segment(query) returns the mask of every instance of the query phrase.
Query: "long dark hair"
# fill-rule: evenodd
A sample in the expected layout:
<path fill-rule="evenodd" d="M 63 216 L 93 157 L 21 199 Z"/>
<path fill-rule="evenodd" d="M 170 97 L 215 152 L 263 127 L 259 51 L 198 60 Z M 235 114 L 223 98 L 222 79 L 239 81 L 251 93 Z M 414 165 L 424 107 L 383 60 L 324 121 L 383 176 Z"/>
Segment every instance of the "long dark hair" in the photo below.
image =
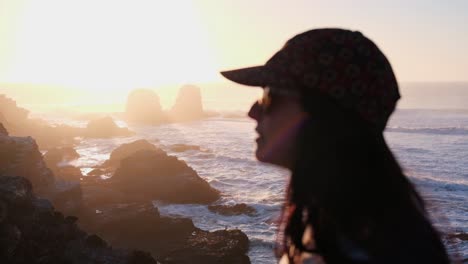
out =
<path fill-rule="evenodd" d="M 308 251 L 317 252 L 329 263 L 448 263 L 448 257 L 437 233 L 428 220 L 423 200 L 403 173 L 401 168 L 386 143 L 382 131 L 367 123 L 352 111 L 341 107 L 328 97 L 312 91 L 307 91 L 302 95 L 302 104 L 309 117 L 304 122 L 299 132 L 296 161 L 287 191 L 287 200 L 284 206 L 282 221 L 278 237 L 280 242 L 278 253 L 289 255 L 291 261 L 295 255 Z M 353 248 L 359 248 L 367 254 L 360 262 L 354 262 L 348 253 L 343 250 L 343 240 L 350 242 Z M 316 246 L 312 250 L 303 245 L 303 235 L 307 226 L 312 226 Z"/>

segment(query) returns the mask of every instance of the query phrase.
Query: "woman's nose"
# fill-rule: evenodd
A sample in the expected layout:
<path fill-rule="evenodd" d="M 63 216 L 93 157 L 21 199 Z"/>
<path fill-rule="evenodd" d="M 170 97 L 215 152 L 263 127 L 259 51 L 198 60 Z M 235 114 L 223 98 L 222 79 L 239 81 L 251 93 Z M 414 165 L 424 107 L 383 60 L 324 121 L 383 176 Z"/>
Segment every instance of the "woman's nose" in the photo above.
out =
<path fill-rule="evenodd" d="M 258 121 L 261 117 L 262 113 L 261 112 L 261 106 L 260 106 L 258 101 L 257 100 L 251 107 L 248 113 L 248 115 L 249 117 Z"/>

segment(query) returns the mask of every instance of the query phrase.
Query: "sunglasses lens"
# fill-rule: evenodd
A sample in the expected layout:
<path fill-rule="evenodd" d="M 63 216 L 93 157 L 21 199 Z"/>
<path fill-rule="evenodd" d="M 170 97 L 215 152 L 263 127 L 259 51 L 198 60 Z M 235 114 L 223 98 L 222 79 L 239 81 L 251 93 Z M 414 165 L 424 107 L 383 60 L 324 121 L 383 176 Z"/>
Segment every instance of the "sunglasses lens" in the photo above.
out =
<path fill-rule="evenodd" d="M 263 112 L 267 112 L 269 109 L 271 105 L 272 101 L 271 94 L 269 90 L 269 88 L 264 88 L 263 95 L 262 99 L 260 101 L 259 99 L 259 104 L 262 108 Z"/>

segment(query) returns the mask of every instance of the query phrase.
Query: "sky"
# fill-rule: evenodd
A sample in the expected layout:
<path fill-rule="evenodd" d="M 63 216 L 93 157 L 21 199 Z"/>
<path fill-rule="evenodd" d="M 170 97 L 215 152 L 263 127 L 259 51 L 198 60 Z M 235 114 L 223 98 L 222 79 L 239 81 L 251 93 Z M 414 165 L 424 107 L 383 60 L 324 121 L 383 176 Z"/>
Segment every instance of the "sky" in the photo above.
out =
<path fill-rule="evenodd" d="M 145 0 L 0 0 L 0 83 L 53 85 L 71 87 L 96 93 L 105 93 L 110 90 L 123 94 L 134 88 L 145 87 L 155 87 L 188 83 L 212 83 L 225 81 L 219 74 L 220 70 L 263 64 L 290 38 L 296 34 L 313 28 L 338 27 L 360 31 L 374 41 L 388 57 L 400 82 L 468 82 L 468 1 L 462 0 L 441 1 L 421 0 L 406 1 L 400 0 L 387 1 L 365 0 L 344 1 L 293 0 L 289 1 L 277 0 L 177 0 L 167 1 Z"/>

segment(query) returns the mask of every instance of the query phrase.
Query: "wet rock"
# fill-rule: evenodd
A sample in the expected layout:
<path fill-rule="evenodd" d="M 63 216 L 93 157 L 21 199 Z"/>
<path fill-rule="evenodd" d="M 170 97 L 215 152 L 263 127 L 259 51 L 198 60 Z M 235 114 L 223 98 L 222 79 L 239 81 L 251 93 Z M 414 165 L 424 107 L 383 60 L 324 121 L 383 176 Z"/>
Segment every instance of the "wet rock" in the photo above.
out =
<path fill-rule="evenodd" d="M 72 161 L 77 159 L 81 156 L 79 154 L 74 148 L 70 147 L 56 147 L 58 148 L 53 148 L 48 150 L 44 155 L 44 160 L 48 166 L 56 166 L 60 164 L 60 163 L 64 163 Z"/>
<path fill-rule="evenodd" d="M 254 208 L 244 203 L 240 203 L 242 204 L 228 205 L 209 205 L 208 208 L 210 211 L 223 215 L 231 216 L 235 215 L 239 215 L 243 214 L 251 216 L 255 215 L 257 213 L 255 209 L 256 208 Z"/>
<path fill-rule="evenodd" d="M 162 110 L 159 97 L 154 91 L 145 89 L 139 89 L 131 92 L 128 97 L 126 106 L 125 115 L 126 121 L 130 123 L 143 124 L 152 125 L 161 123 L 166 121 L 166 117 Z"/>
<path fill-rule="evenodd" d="M 147 141 L 147 140 L 142 139 L 129 143 L 123 144 L 115 149 L 111 152 L 109 160 L 108 160 L 100 167 L 112 167 L 119 166 L 121 161 L 122 160 L 135 153 L 140 150 L 150 150 L 159 152 L 163 153 L 163 151 L 158 148 L 154 145 Z"/>
<path fill-rule="evenodd" d="M 171 121 L 180 121 L 195 120 L 204 117 L 200 88 L 195 86 L 187 85 L 180 88 L 176 101 L 169 114 Z"/>
<path fill-rule="evenodd" d="M 93 120 L 89 122 L 84 132 L 85 137 L 98 138 L 106 138 L 124 136 L 130 136 L 135 134 L 127 128 L 122 128 L 116 125 L 111 117 L 108 116 L 103 118 Z"/>
<path fill-rule="evenodd" d="M 87 173 L 88 178 L 89 177 L 98 177 L 102 176 L 106 174 L 106 171 L 102 169 L 94 169 Z"/>
<path fill-rule="evenodd" d="M 158 211 L 150 202 L 146 203 L 129 203 L 102 207 L 86 219 L 85 224 L 100 236 L 107 240 L 112 245 L 123 248 L 138 248 L 149 252 L 163 263 L 251 263 L 246 255 L 249 244 L 247 236 L 239 230 L 228 230 L 209 232 L 197 229 L 189 218 L 174 218 L 161 216 Z"/>
<path fill-rule="evenodd" d="M 76 225 L 76 219 L 72 217 L 65 217 L 33 194 L 31 185 L 26 178 L 3 176 L 0 180 L 0 199 L 8 212 L 4 221 L 0 222 L 0 258 L 3 263 L 39 263 L 50 264 L 54 263 L 89 264 L 95 263 L 106 264 L 114 263 L 119 264 L 133 263 L 137 259 L 144 263 L 150 263 L 154 264 L 157 262 L 147 253 L 111 248 L 100 237 L 93 235 L 89 235 Z"/>
<path fill-rule="evenodd" d="M 449 239 L 459 239 L 463 241 L 467 241 L 468 239 L 468 233 L 454 233 L 452 234 L 446 234 L 446 237 Z"/>
<path fill-rule="evenodd" d="M 246 264 L 250 263 L 250 259 L 244 254 L 248 251 L 249 245 L 249 241 L 247 236 L 240 230 L 219 230 L 213 232 L 199 231 L 195 231 L 188 239 L 187 243 L 173 250 L 171 253 L 166 256 L 162 256 L 159 258 L 167 263 L 231 263 Z M 192 249 L 194 248 L 198 249 L 195 251 Z"/>
<path fill-rule="evenodd" d="M 61 148 L 55 148 L 51 149 L 44 154 L 44 160 L 47 165 L 52 171 L 57 179 L 60 179 L 70 181 L 79 181 L 82 176 L 83 176 L 80 169 L 74 166 L 68 164 L 68 162 L 78 159 L 81 156 L 71 147 L 65 147 Z"/>
<path fill-rule="evenodd" d="M 144 150 L 140 150 L 121 161 L 120 167 L 116 170 L 112 178 L 108 180 L 110 185 L 114 188 L 125 193 L 157 200 L 175 203 L 195 203 L 206 204 L 217 200 L 220 196 L 219 192 L 213 188 L 204 180 L 190 167 L 183 161 L 174 156 L 169 156 L 164 151 Z"/>

